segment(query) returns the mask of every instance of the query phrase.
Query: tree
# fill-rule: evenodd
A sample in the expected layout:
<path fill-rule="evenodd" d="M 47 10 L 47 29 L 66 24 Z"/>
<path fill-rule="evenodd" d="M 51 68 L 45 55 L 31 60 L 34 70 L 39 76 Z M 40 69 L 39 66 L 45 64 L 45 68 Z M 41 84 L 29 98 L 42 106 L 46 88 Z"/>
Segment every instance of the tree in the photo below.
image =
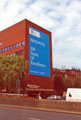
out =
<path fill-rule="evenodd" d="M 3 78 L 2 80 L 3 76 L 1 69 L 0 71 L 0 92 L 2 92 L 3 86 Z"/>
<path fill-rule="evenodd" d="M 16 81 L 18 80 L 22 81 L 23 77 L 22 79 L 22 74 L 24 71 L 25 73 L 28 65 L 28 62 L 24 60 L 25 59 L 19 56 L 13 55 L 15 56 L 1 56 L 0 59 L 0 69 L 3 73 L 4 74 L 3 78 L 3 82 L 5 89 L 6 87 L 7 92 L 11 92 L 14 91 L 15 93 L 16 87 Z"/>
<path fill-rule="evenodd" d="M 3 69 L 2 71 L 3 67 L 2 62 L 2 57 L 0 57 L 0 92 L 2 92 L 3 86 L 3 74 L 4 76 L 3 71 Z"/>
<path fill-rule="evenodd" d="M 74 81 L 74 88 L 81 88 L 81 77 L 77 77 Z"/>
<path fill-rule="evenodd" d="M 60 75 L 55 75 L 54 78 L 54 87 L 58 95 L 62 95 L 64 89 L 64 85 L 62 76 Z"/>
<path fill-rule="evenodd" d="M 67 91 L 67 88 L 72 88 L 73 86 L 72 82 L 70 78 L 66 78 L 65 80 L 64 78 L 64 90 Z"/>

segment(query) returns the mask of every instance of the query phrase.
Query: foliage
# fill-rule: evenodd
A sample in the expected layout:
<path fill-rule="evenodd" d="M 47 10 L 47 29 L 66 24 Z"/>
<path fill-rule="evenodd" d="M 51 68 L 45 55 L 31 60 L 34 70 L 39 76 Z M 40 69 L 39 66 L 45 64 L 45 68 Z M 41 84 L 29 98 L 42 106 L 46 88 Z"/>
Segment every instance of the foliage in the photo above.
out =
<path fill-rule="evenodd" d="M 70 79 L 69 77 L 65 78 L 61 78 L 63 77 L 60 75 L 55 75 L 54 78 L 54 88 L 57 92 L 57 94 L 61 94 L 63 90 L 64 91 L 67 91 L 67 88 L 81 88 L 81 77 L 79 76 L 74 79 Z"/>
<path fill-rule="evenodd" d="M 23 60 L 25 59 L 19 56 L 13 55 L 15 56 L 0 56 L 0 73 L 1 71 L 3 75 L 2 78 L 3 84 L 5 89 L 6 87 L 7 92 L 10 92 L 15 91 L 16 87 L 16 81 L 18 80 L 22 81 L 23 77 L 22 79 L 22 74 L 24 71 L 25 73 L 28 65 L 28 62 Z"/>
<path fill-rule="evenodd" d="M 77 88 L 81 88 L 81 77 L 77 77 L 74 81 L 74 86 L 72 87 Z"/>
<path fill-rule="evenodd" d="M 77 78 L 70 80 L 72 79 L 68 78 L 64 79 L 64 84 L 65 88 L 64 86 L 66 92 L 67 90 L 67 88 L 81 88 L 81 77 L 75 77 Z"/>
<path fill-rule="evenodd" d="M 62 95 L 64 88 L 64 84 L 63 79 L 61 75 L 55 75 L 54 78 L 54 87 L 57 93 L 57 94 Z"/>
<path fill-rule="evenodd" d="M 67 88 L 72 88 L 73 86 L 73 85 L 70 78 L 66 78 L 65 80 L 64 78 L 64 91 L 67 91 Z"/>
<path fill-rule="evenodd" d="M 3 84 L 3 80 L 2 79 L 3 75 L 1 69 L 0 71 L 0 92 L 2 92 Z"/>

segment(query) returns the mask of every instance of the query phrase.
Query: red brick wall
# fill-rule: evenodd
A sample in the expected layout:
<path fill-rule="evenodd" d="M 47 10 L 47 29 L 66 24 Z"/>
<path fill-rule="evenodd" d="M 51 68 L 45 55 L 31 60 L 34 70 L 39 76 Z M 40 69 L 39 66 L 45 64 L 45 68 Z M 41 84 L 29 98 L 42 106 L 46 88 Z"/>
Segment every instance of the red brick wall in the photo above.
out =
<path fill-rule="evenodd" d="M 2 41 L 2 46 L 0 46 L 0 50 L 1 49 L 5 47 L 7 47 L 11 45 L 15 44 L 21 41 L 24 41 L 25 39 L 25 21 L 24 20 L 20 22 L 4 30 L 0 32 L 0 41 Z M 24 48 L 24 46 L 20 47 L 19 47 L 5 52 L 0 54 L 1 55 L 11 54 L 11 53 L 21 50 L 25 49 Z"/>
<path fill-rule="evenodd" d="M 42 28 L 39 26 L 27 20 L 25 20 L 26 22 L 26 51 L 25 49 L 26 53 L 26 58 L 29 62 L 29 28 L 30 26 L 36 29 L 45 33 L 49 35 L 50 41 L 49 45 L 50 51 L 50 72 L 51 76 L 49 77 L 40 76 L 34 75 L 30 75 L 29 73 L 29 69 L 28 72 L 27 76 L 28 76 L 27 80 L 27 84 L 32 84 L 40 86 L 40 89 L 44 90 L 49 89 L 49 90 L 53 90 L 53 77 L 52 62 L 52 45 L 51 41 L 52 43 L 51 38 L 51 33 L 43 28 Z"/>
<path fill-rule="evenodd" d="M 50 70 L 51 76 L 49 77 L 40 76 L 34 75 L 30 75 L 29 73 L 29 69 L 28 69 L 26 77 L 27 83 L 28 84 L 33 84 L 41 87 L 38 88 L 41 90 L 53 90 L 53 77 L 52 62 L 52 48 L 51 37 L 51 33 L 43 28 L 42 28 L 35 24 L 25 19 L 25 20 L 22 21 L 4 30 L 0 32 L 0 41 L 4 42 L 3 43 L 1 47 L 0 48 L 1 49 L 5 47 L 7 47 L 11 45 L 15 44 L 21 41 L 24 41 L 25 40 L 25 59 L 29 61 L 29 26 L 30 26 L 49 35 L 50 41 L 49 45 L 50 51 Z M 3 53 L 0 53 L 0 55 L 5 55 L 9 54 L 22 50 L 24 50 L 24 46 L 23 46 L 21 47 L 20 47 L 7 51 Z M 24 55 L 22 55 L 23 56 L 24 58 Z"/>

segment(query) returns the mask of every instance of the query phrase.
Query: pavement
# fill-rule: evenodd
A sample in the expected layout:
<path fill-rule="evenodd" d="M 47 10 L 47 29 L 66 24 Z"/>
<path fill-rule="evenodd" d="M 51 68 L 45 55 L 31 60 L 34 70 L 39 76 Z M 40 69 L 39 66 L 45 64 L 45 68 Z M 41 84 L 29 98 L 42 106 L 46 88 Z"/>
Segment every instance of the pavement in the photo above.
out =
<path fill-rule="evenodd" d="M 15 108 L 4 106 L 0 106 L 0 120 L 81 120 L 81 115 L 69 114 L 65 113 L 53 112 L 43 111 L 35 110 L 25 109 Z"/>
<path fill-rule="evenodd" d="M 36 110 L 41 111 L 54 112 L 63 113 L 72 114 L 81 115 L 81 112 L 69 111 L 62 110 L 50 109 L 41 108 L 29 107 L 22 106 L 12 105 L 8 105 L 0 104 L 0 106 L 7 107 L 16 108 L 23 109 Z"/>

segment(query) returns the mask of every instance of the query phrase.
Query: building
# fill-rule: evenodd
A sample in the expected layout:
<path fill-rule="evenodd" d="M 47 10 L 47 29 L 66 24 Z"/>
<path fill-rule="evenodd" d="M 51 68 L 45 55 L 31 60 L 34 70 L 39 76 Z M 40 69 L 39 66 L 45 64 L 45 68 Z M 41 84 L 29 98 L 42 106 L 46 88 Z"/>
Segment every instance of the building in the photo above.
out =
<path fill-rule="evenodd" d="M 51 36 L 51 32 L 50 32 L 39 26 L 25 19 L 25 20 L 22 21 L 0 32 L 0 56 L 6 55 L 11 56 L 17 54 L 15 55 L 19 55 L 29 62 L 29 67 L 27 73 L 26 72 L 27 89 L 28 91 L 32 90 L 30 91 L 53 91 L 53 78 L 52 61 L 52 53 Z"/>
<path fill-rule="evenodd" d="M 71 68 L 73 69 L 60 69 L 54 68 L 53 70 L 53 74 L 56 75 L 60 75 L 64 78 L 68 78 L 72 80 L 73 80 L 78 77 L 81 77 L 81 70 L 79 69 Z"/>

